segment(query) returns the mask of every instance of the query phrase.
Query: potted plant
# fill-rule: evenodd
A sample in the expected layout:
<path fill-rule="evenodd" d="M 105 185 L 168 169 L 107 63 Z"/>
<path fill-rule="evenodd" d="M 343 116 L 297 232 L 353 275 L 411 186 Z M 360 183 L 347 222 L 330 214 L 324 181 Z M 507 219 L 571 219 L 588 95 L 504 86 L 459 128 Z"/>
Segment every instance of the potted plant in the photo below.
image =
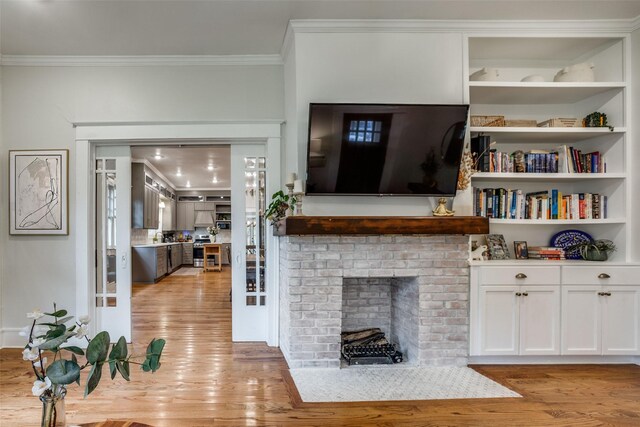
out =
<path fill-rule="evenodd" d="M 32 388 L 33 395 L 39 397 L 43 404 L 41 426 L 46 427 L 65 426 L 64 400 L 68 386 L 75 382 L 80 386 L 80 371 L 86 368 L 90 369 L 85 385 L 84 396 L 88 396 L 99 384 L 104 366 L 108 365 L 112 380 L 118 373 L 128 382 L 130 374 L 130 365 L 140 365 L 144 372 L 154 372 L 160 368 L 160 359 L 165 343 L 165 339 L 153 339 L 148 346 L 143 361 L 134 361 L 138 356 L 129 355 L 125 338 L 121 336 L 116 344 L 111 345 L 109 333 L 104 331 L 98 333 L 92 340 L 87 337 L 89 316 L 81 316 L 77 321 L 72 322 L 73 316 L 67 316 L 67 310 L 58 310 L 55 305 L 52 313 L 44 313 L 37 308 L 26 316 L 32 320 L 32 324 L 24 328 L 20 335 L 29 338 L 23 352 L 23 359 L 29 362 L 36 379 Z M 86 350 L 67 343 L 70 338 L 85 339 L 88 344 Z M 46 316 L 50 318 L 43 321 L 39 320 Z"/>
<path fill-rule="evenodd" d="M 592 240 L 574 245 L 566 249 L 573 249 L 578 251 L 584 260 L 593 261 L 606 261 L 608 258 L 608 254 L 616 250 L 616 246 L 611 240 L 603 239 Z"/>
<path fill-rule="evenodd" d="M 276 223 L 283 218 L 286 217 L 286 211 L 297 202 L 294 196 L 285 195 L 283 191 L 278 191 L 272 195 L 272 199 L 265 213 L 266 218 L 269 219 L 272 225 Z"/>

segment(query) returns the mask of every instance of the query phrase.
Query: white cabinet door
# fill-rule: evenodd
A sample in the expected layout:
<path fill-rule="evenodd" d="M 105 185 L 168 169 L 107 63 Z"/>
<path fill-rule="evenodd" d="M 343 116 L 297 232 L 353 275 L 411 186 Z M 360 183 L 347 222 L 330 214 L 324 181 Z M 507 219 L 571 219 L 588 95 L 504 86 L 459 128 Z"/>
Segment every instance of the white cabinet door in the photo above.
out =
<path fill-rule="evenodd" d="M 526 287 L 521 287 L 519 299 L 519 320 L 520 324 L 519 355 L 555 355 L 560 354 L 560 286 L 545 286 L 535 285 Z"/>
<path fill-rule="evenodd" d="M 519 330 L 518 319 L 518 298 L 515 293 L 519 292 L 519 286 L 498 286 L 482 285 L 479 292 L 480 319 L 480 329 L 481 355 L 517 355 L 519 350 L 518 345 L 518 334 Z"/>
<path fill-rule="evenodd" d="M 602 353 L 606 355 L 625 355 L 640 354 L 640 286 L 607 286 L 603 288 L 604 296 L 601 297 L 602 311 Z"/>
<path fill-rule="evenodd" d="M 562 354 L 573 355 L 598 355 L 602 354 L 601 337 L 601 301 L 603 297 L 599 295 L 601 287 L 596 285 L 588 286 L 575 286 L 567 285 L 562 288 L 562 329 L 561 338 Z"/>
<path fill-rule="evenodd" d="M 184 230 L 195 230 L 194 224 L 195 218 L 195 213 L 194 209 L 196 202 L 185 202 L 184 221 Z"/>

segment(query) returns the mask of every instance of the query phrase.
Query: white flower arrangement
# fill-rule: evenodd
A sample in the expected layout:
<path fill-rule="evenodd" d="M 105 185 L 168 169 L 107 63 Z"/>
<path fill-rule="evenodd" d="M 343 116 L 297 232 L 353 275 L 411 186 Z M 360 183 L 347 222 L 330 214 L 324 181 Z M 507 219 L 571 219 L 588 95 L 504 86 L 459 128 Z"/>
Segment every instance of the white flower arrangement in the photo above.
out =
<path fill-rule="evenodd" d="M 206 228 L 209 235 L 213 235 L 214 236 L 218 234 L 220 230 L 220 228 L 216 226 L 217 227 L 210 226 Z"/>

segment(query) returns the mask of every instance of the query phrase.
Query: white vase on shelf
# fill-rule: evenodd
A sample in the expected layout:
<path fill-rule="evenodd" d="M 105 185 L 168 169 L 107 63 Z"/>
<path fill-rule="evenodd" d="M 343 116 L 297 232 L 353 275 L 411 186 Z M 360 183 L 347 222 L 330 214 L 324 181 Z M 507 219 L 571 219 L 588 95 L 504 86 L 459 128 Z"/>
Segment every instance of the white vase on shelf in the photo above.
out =
<path fill-rule="evenodd" d="M 216 241 L 216 237 L 218 236 L 214 235 L 209 235 L 210 244 L 211 243 L 215 243 Z"/>

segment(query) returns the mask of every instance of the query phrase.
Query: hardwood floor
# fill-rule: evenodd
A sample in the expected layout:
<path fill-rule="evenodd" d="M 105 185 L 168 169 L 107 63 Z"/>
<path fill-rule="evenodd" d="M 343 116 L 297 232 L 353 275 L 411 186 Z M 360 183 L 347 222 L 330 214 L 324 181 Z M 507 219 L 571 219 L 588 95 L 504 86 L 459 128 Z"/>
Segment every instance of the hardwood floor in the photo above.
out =
<path fill-rule="evenodd" d="M 121 379 L 110 381 L 106 372 L 98 389 L 86 399 L 82 399 L 82 389 L 71 385 L 67 398 L 67 421 L 72 424 L 96 422 L 112 419 L 129 420 L 156 426 L 382 426 L 640 426 L 640 365 L 525 366 L 480 366 L 477 370 L 524 395 L 522 399 L 469 399 L 463 400 L 317 404 L 301 403 L 291 383 L 286 364 L 279 350 L 259 343 L 231 344 L 231 305 L 229 299 L 230 275 L 227 267 L 222 273 L 211 272 L 194 276 L 172 276 L 154 285 L 134 285 L 133 301 L 134 352 L 144 353 L 144 342 L 154 337 L 166 337 L 167 343 L 161 369 L 153 375 L 134 370 L 130 384 Z M 18 349 L 0 349 L 0 426 L 32 426 L 38 423 L 41 403 L 31 395 L 32 376 Z"/>

